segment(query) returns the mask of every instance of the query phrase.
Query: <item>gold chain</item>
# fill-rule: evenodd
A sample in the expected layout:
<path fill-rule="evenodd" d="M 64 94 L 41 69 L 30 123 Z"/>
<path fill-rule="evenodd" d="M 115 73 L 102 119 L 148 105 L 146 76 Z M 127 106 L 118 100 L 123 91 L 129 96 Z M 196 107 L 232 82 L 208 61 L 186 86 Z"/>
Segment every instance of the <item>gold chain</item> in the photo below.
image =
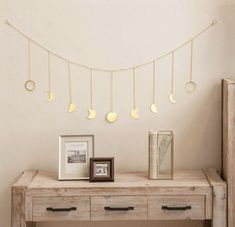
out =
<path fill-rule="evenodd" d="M 94 70 L 90 69 L 90 108 L 93 109 L 93 71 Z"/>
<path fill-rule="evenodd" d="M 191 50 L 190 63 L 190 81 L 192 81 L 193 67 L 193 41 L 192 39 L 190 43 L 191 45 Z"/>
<path fill-rule="evenodd" d="M 175 62 L 174 55 L 174 50 L 172 53 L 172 65 L 171 80 L 171 94 L 174 94 L 174 66 Z"/>
<path fill-rule="evenodd" d="M 170 55 L 177 50 L 183 47 L 199 36 L 206 31 L 211 27 L 218 23 L 217 22 L 216 20 L 211 21 L 213 22 L 203 29 L 198 33 L 188 40 L 167 53 L 163 54 L 156 58 L 152 60 L 145 62 L 145 63 L 132 66 L 124 68 L 113 69 L 109 69 L 93 67 L 82 64 L 79 63 L 74 61 L 68 60 L 68 58 L 64 57 L 61 55 L 56 53 L 38 42 L 31 38 L 26 34 L 8 21 L 7 19 L 5 22 L 5 24 L 6 24 L 15 30 L 23 36 L 28 39 L 35 44 L 41 48 L 47 51 L 50 51 L 50 53 L 59 58 L 67 62 L 71 62 L 69 63 L 75 65 L 88 69 L 92 68 L 94 70 L 99 71 L 114 72 L 131 70 L 134 68 L 138 68 L 152 63 L 154 61 L 158 61 Z"/>
<path fill-rule="evenodd" d="M 50 53 L 48 50 L 48 86 L 50 92 L 51 90 L 51 62 Z"/>
<path fill-rule="evenodd" d="M 31 80 L 31 41 L 32 40 L 28 39 L 28 79 Z"/>
<path fill-rule="evenodd" d="M 153 61 L 153 104 L 155 104 L 156 100 L 156 63 L 157 62 Z"/>
<path fill-rule="evenodd" d="M 114 102 L 113 97 L 113 72 L 111 72 L 110 83 L 110 100 L 111 112 L 113 112 L 113 100 Z"/>
<path fill-rule="evenodd" d="M 133 68 L 133 106 L 135 110 L 136 108 L 136 68 Z"/>
<path fill-rule="evenodd" d="M 72 88 L 71 75 L 71 71 L 70 62 L 69 61 L 67 62 L 68 68 L 68 72 L 69 86 L 69 91 L 70 103 L 72 103 Z"/>

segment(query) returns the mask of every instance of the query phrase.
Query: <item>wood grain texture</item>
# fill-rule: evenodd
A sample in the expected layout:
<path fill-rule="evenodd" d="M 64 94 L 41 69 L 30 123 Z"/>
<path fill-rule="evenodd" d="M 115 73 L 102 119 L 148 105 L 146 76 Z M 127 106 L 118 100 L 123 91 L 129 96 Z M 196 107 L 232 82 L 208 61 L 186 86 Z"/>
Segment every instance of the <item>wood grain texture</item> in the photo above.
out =
<path fill-rule="evenodd" d="M 148 201 L 148 219 L 153 220 L 186 220 L 190 219 L 195 220 L 204 220 L 205 218 L 205 197 L 203 196 L 181 196 L 177 195 L 179 196 L 149 196 Z M 163 206 L 167 206 L 172 208 L 175 207 L 181 207 L 190 206 L 191 208 L 192 209 L 182 210 L 163 210 L 162 208 Z"/>
<path fill-rule="evenodd" d="M 212 226 L 215 227 L 226 227 L 227 225 L 227 198 L 226 182 L 223 181 L 220 177 L 216 169 L 205 169 L 204 171 L 212 188 L 213 188 L 212 210 Z"/>
<path fill-rule="evenodd" d="M 227 188 L 228 202 L 227 206 L 228 218 L 228 227 L 235 227 L 235 199 L 234 195 L 235 185 L 235 154 L 234 156 L 235 148 L 235 81 L 226 78 L 223 82 L 223 177 L 227 182 Z"/>
<path fill-rule="evenodd" d="M 90 197 L 34 197 L 33 200 L 33 221 L 62 221 L 75 220 L 73 221 L 80 220 L 90 220 Z M 67 208 L 74 207 L 77 209 L 73 211 L 59 212 L 47 211 L 48 206 L 49 207 L 54 208 Z"/>
<path fill-rule="evenodd" d="M 17 182 L 13 185 L 12 214 L 12 227 L 24 227 L 27 220 L 29 224 L 34 225 L 33 221 L 83 220 L 143 220 L 152 219 L 156 220 L 177 219 L 212 219 L 212 190 L 215 186 L 219 187 L 225 183 L 213 172 L 204 172 L 201 170 L 181 170 L 174 173 L 174 180 L 148 180 L 147 173 L 130 173 L 116 174 L 116 182 L 108 182 L 92 183 L 83 180 L 75 181 L 58 181 L 55 173 L 51 173 L 38 171 L 26 171 Z M 159 208 L 163 202 L 172 206 L 172 200 L 177 205 L 187 205 L 189 202 L 193 208 L 191 212 L 187 212 L 183 215 L 176 215 L 172 213 L 166 217 Z M 69 207 L 80 207 L 77 213 L 73 211 L 70 213 L 51 213 L 45 208 L 50 207 L 58 208 Z M 122 206 L 134 206 L 135 210 L 125 211 L 108 211 L 103 209 L 105 205 L 113 207 Z M 217 200 L 217 204 L 221 204 L 221 200 Z M 209 175 L 206 178 L 205 174 Z"/>
<path fill-rule="evenodd" d="M 145 196 L 93 196 L 95 197 L 91 197 L 91 220 L 147 220 L 147 197 Z M 103 208 L 107 206 L 114 208 L 133 207 L 134 209 L 135 210 L 123 211 L 108 211 Z"/>

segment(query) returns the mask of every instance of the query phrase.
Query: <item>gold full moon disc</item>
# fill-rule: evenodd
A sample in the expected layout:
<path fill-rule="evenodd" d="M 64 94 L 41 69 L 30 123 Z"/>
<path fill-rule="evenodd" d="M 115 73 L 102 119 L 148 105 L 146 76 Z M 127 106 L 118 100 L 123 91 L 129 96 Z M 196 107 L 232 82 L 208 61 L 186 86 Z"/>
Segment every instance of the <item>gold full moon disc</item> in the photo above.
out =
<path fill-rule="evenodd" d="M 71 104 L 70 102 L 68 112 L 71 113 L 75 111 L 75 106 L 72 102 Z"/>
<path fill-rule="evenodd" d="M 158 111 L 157 112 L 157 107 L 155 103 L 153 103 L 150 107 L 150 108 L 153 113 L 157 113 Z"/>
<path fill-rule="evenodd" d="M 131 117 L 136 120 L 139 119 L 139 110 L 136 108 L 132 110 L 131 113 Z"/>
<path fill-rule="evenodd" d="M 195 82 L 191 81 L 190 81 L 185 84 L 185 88 L 188 93 L 191 93 L 195 91 L 197 87 L 197 84 Z"/>
<path fill-rule="evenodd" d="M 172 92 L 169 96 L 169 101 L 174 104 L 176 104 L 176 102 L 174 98 L 174 94 Z"/>
<path fill-rule="evenodd" d="M 96 111 L 93 109 L 88 109 L 88 114 L 87 118 L 90 119 L 94 119 L 96 116 Z"/>
<path fill-rule="evenodd" d="M 27 80 L 25 83 L 25 89 L 30 92 L 34 90 L 35 90 L 36 86 L 36 85 L 35 81 L 31 80 Z"/>
<path fill-rule="evenodd" d="M 52 92 L 50 91 L 48 91 L 48 99 L 47 99 L 50 103 L 54 98 L 54 96 Z"/>
<path fill-rule="evenodd" d="M 114 123 L 117 119 L 118 118 L 118 114 L 114 112 L 109 112 L 106 117 L 107 121 L 111 123 Z"/>

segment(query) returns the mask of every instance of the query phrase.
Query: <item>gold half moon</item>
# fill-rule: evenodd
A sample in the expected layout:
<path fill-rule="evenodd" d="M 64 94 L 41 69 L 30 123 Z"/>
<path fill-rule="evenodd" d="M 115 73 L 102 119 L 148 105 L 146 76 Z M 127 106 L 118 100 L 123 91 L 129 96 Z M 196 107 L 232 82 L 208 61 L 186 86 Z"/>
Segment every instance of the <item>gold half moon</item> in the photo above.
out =
<path fill-rule="evenodd" d="M 111 123 L 114 123 L 116 120 L 117 122 L 118 114 L 114 112 L 109 112 L 106 117 L 107 121 Z"/>
<path fill-rule="evenodd" d="M 36 85 L 35 81 L 31 80 L 27 80 L 25 83 L 25 89 L 30 92 L 32 92 L 34 89 L 35 91 Z"/>
<path fill-rule="evenodd" d="M 93 109 L 88 109 L 88 114 L 87 118 L 90 119 L 94 119 L 96 116 L 96 111 Z"/>
<path fill-rule="evenodd" d="M 197 84 L 195 82 L 191 81 L 190 81 L 185 84 L 185 88 L 188 93 L 191 93 L 195 91 L 197 87 Z"/>
<path fill-rule="evenodd" d="M 48 91 L 48 99 L 47 99 L 50 103 L 54 98 L 54 96 L 52 92 L 50 91 Z"/>
<path fill-rule="evenodd" d="M 155 103 L 153 103 L 150 107 L 150 108 L 153 113 L 157 113 L 158 111 L 157 112 L 157 107 Z"/>
<path fill-rule="evenodd" d="M 139 110 L 136 108 L 132 110 L 131 113 L 131 117 L 136 120 L 139 119 Z"/>
<path fill-rule="evenodd" d="M 169 96 L 169 101 L 174 104 L 176 104 L 176 102 L 174 98 L 174 94 L 172 92 Z"/>
<path fill-rule="evenodd" d="M 75 105 L 72 103 L 69 104 L 68 112 L 71 113 L 75 111 Z"/>

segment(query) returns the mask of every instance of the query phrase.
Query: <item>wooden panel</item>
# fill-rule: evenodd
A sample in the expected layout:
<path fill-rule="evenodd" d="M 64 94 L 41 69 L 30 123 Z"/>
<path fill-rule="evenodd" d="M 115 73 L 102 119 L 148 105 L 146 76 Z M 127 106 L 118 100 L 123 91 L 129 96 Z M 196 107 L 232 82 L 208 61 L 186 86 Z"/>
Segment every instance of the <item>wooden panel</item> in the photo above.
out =
<path fill-rule="evenodd" d="M 90 198 L 88 197 L 34 197 L 33 200 L 33 221 L 56 221 L 77 220 L 90 220 Z M 49 211 L 46 209 L 50 207 L 54 209 L 71 208 L 75 206 L 76 210 L 66 211 L 60 212 L 62 211 Z"/>
<path fill-rule="evenodd" d="M 96 197 L 91 197 L 91 220 L 143 220 L 147 219 L 147 197 L 145 196 L 94 196 Z M 116 208 L 122 208 L 133 207 L 133 209 L 131 210 L 125 211 L 109 210 L 105 210 L 105 207 Z"/>
<path fill-rule="evenodd" d="M 235 192 L 234 194 L 235 188 L 235 154 L 234 156 L 235 148 L 235 81 L 227 79 L 223 81 L 223 178 L 227 181 L 228 205 L 227 209 L 228 213 L 228 227 L 235 227 Z"/>
<path fill-rule="evenodd" d="M 148 199 L 148 219 L 153 220 L 182 220 L 189 219 L 200 220 L 205 219 L 205 200 L 204 196 L 150 196 Z"/>
<path fill-rule="evenodd" d="M 220 177 L 216 169 L 205 169 L 204 172 L 207 177 L 209 182 L 211 185 L 213 189 L 212 211 L 213 222 L 212 220 L 213 227 L 226 227 L 227 225 L 226 218 L 227 220 L 227 202 L 226 193 L 227 195 L 226 188 L 226 182 L 223 181 Z"/>

